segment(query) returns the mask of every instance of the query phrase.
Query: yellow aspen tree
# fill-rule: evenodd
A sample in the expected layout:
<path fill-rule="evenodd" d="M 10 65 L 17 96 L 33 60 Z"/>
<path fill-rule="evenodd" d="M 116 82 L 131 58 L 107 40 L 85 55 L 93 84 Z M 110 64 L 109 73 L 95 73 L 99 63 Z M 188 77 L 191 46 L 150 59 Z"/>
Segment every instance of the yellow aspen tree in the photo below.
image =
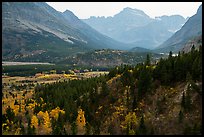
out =
<path fill-rule="evenodd" d="M 32 129 L 34 127 L 36 130 L 37 133 L 38 127 L 38 119 L 36 115 L 33 115 L 31 119 L 31 125 Z"/>
<path fill-rule="evenodd" d="M 136 129 L 132 127 L 136 127 L 138 124 L 138 120 L 136 116 L 135 112 L 129 112 L 125 117 L 125 121 L 123 121 L 121 127 L 127 131 L 127 135 L 128 134 L 132 135 L 135 134 L 135 130 L 133 129 Z"/>
<path fill-rule="evenodd" d="M 44 113 L 45 112 L 39 111 L 37 115 L 37 116 L 39 119 L 43 119 Z"/>
<path fill-rule="evenodd" d="M 48 134 L 52 131 L 51 124 L 48 112 L 46 111 L 43 116 L 44 123 L 43 127 L 45 131 L 46 134 Z"/>
<path fill-rule="evenodd" d="M 60 111 L 62 113 L 60 114 L 65 114 L 65 111 L 64 110 L 60 110 L 60 108 L 58 107 L 54 108 L 56 109 L 51 110 L 50 115 L 50 117 L 54 118 L 56 121 L 58 119 Z"/>
<path fill-rule="evenodd" d="M 78 111 L 78 115 L 76 120 L 78 132 L 78 134 L 85 134 L 85 124 L 86 124 L 85 120 L 84 111 L 81 110 L 83 109 L 79 109 Z"/>

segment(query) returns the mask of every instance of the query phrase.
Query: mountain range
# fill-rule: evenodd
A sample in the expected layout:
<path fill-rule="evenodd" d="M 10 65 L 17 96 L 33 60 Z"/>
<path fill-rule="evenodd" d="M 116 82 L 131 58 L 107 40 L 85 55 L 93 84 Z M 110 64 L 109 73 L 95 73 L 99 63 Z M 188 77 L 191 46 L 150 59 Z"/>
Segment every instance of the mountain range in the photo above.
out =
<path fill-rule="evenodd" d="M 129 7 L 125 8 L 120 12 L 112 17 L 95 17 L 93 16 L 87 19 L 83 19 L 83 21 L 95 29 L 103 34 L 108 36 L 118 41 L 125 43 L 131 44 L 131 47 L 127 47 L 130 48 L 137 47 L 141 47 L 145 48 L 152 49 L 156 47 L 161 44 L 171 36 L 178 30 L 182 27 L 182 26 L 187 20 L 183 17 L 179 15 L 166 16 L 166 15 L 160 17 L 156 17 L 155 19 L 151 18 L 141 10 L 135 9 L 133 9 Z"/>
<path fill-rule="evenodd" d="M 137 9 L 125 8 L 119 13 L 111 17 L 92 17 L 88 19 L 81 20 L 70 11 L 59 12 L 57 11 L 46 3 L 42 2 L 2 2 L 2 57 L 3 61 L 28 61 L 59 62 L 71 58 L 79 53 L 86 53 L 91 51 L 95 52 L 96 49 L 115 49 L 126 50 L 136 52 L 169 52 L 169 50 L 177 51 L 181 49 L 189 40 L 202 34 L 202 4 L 195 15 L 186 19 L 179 15 L 165 16 L 157 17 L 154 19 L 151 18 L 142 11 Z M 158 49 L 156 45 L 160 45 Z"/>

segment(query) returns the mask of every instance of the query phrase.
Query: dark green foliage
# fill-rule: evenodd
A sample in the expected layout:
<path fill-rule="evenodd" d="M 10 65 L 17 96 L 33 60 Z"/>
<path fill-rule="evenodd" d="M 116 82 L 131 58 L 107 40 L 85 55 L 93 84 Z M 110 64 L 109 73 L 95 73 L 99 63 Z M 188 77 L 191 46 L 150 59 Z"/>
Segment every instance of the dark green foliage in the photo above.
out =
<path fill-rule="evenodd" d="M 57 120 L 52 119 L 52 134 L 55 135 L 65 135 L 66 133 L 66 131 L 64 129 L 64 123 L 65 125 L 64 120 L 65 122 L 64 117 L 60 112 Z"/>
<path fill-rule="evenodd" d="M 128 71 L 132 68 L 129 66 L 125 66 L 125 69 L 123 73 L 122 72 L 123 75 L 121 77 L 121 81 L 124 87 L 127 86 L 128 86 L 132 85 L 133 80 L 132 73 Z"/>
<path fill-rule="evenodd" d="M 186 95 L 186 102 L 185 100 L 186 105 L 185 103 L 186 107 L 185 106 L 186 110 L 186 111 L 190 111 L 192 106 L 191 96 L 189 92 L 187 92 Z"/>
<path fill-rule="evenodd" d="M 107 85 L 105 81 L 103 81 L 102 84 L 102 91 L 101 92 L 103 93 L 101 93 L 103 97 L 106 97 L 109 93 L 110 92 Z"/>
<path fill-rule="evenodd" d="M 2 73 L 8 73 L 9 76 L 33 76 L 37 73 L 39 73 L 47 71 L 49 72 L 51 70 L 57 70 L 57 72 L 60 71 L 66 70 L 66 73 L 68 73 L 68 70 L 73 68 L 71 66 L 61 65 L 60 64 L 56 65 L 44 65 L 38 64 L 40 65 L 19 65 L 7 66 L 3 66 L 3 70 Z"/>
<path fill-rule="evenodd" d="M 179 123 L 182 123 L 183 121 L 184 116 L 183 111 L 180 110 L 179 113 L 179 118 L 178 119 Z"/>
<path fill-rule="evenodd" d="M 91 125 L 87 122 L 85 126 L 86 130 L 85 136 L 86 135 L 90 135 L 91 133 Z"/>
<path fill-rule="evenodd" d="M 148 53 L 147 55 L 145 63 L 145 67 L 147 65 L 150 65 L 150 57 Z"/>
<path fill-rule="evenodd" d="M 172 51 L 170 51 L 169 54 L 169 59 L 172 58 Z"/>
<path fill-rule="evenodd" d="M 169 57 L 166 59 L 160 59 L 160 61 L 154 71 L 153 70 L 153 75 L 154 79 L 161 81 L 161 84 L 166 85 L 172 84 L 179 81 L 185 81 L 187 78 L 188 80 L 191 79 L 191 78 L 188 77 L 192 77 L 192 81 L 193 80 L 201 80 L 202 78 L 202 52 L 200 51 L 194 50 L 194 48 L 192 48 L 192 51 L 188 53 L 179 54 L 179 55 L 174 57 L 172 56 L 172 52 L 169 53 Z"/>
<path fill-rule="evenodd" d="M 28 121 L 27 134 L 28 135 L 34 135 L 35 133 L 35 127 L 31 127 L 31 118 L 30 117 L 27 119 Z"/>
<path fill-rule="evenodd" d="M 25 133 L 25 129 L 22 123 L 22 120 L 19 121 L 20 125 L 19 123 L 21 129 L 20 132 L 20 134 L 24 135 Z"/>
<path fill-rule="evenodd" d="M 186 107 L 186 101 L 185 92 L 183 92 L 182 100 L 181 102 L 181 106 L 185 111 Z"/>
<path fill-rule="evenodd" d="M 138 82 L 138 98 L 139 100 L 147 93 L 145 92 L 149 92 L 152 85 L 152 81 L 151 72 L 150 70 L 146 68 L 146 66 L 142 67 L 144 68 L 141 68 L 139 77 Z"/>
<path fill-rule="evenodd" d="M 188 72 L 187 71 L 186 80 L 187 82 L 191 82 L 192 81 L 192 77 L 190 73 Z"/>
<path fill-rule="evenodd" d="M 71 127 L 72 135 L 76 135 L 77 133 L 77 126 L 75 122 L 74 121 L 71 125 Z"/>
<path fill-rule="evenodd" d="M 14 110 L 10 108 L 10 106 L 8 106 L 8 108 L 6 110 L 6 116 L 9 121 L 13 121 L 15 117 L 15 115 L 13 111 Z"/>
<path fill-rule="evenodd" d="M 140 120 L 139 129 L 138 131 L 140 132 L 137 134 L 141 135 L 143 135 L 147 134 L 147 130 L 145 124 L 144 123 L 144 119 L 143 114 Z"/>
<path fill-rule="evenodd" d="M 198 56 L 198 57 L 195 58 L 192 64 L 192 68 L 193 72 L 192 70 L 192 76 L 193 80 L 200 80 L 202 77 L 201 72 L 202 74 L 202 58 Z"/>
<path fill-rule="evenodd" d="M 34 114 L 36 114 L 40 111 L 42 110 L 41 106 L 35 105 L 34 110 Z"/>
<path fill-rule="evenodd" d="M 2 73 L 8 73 L 9 76 L 33 76 L 37 73 L 42 73 L 49 74 L 50 72 L 50 70 L 56 70 L 57 75 L 58 74 L 62 74 L 62 71 L 65 71 L 66 75 L 67 74 L 71 73 L 68 71 L 71 69 L 77 69 L 83 71 L 85 69 L 92 69 L 92 71 L 97 71 L 95 70 L 102 71 L 107 71 L 111 68 L 109 67 L 94 67 L 86 66 L 88 67 L 82 66 L 73 66 L 73 64 L 58 64 L 52 65 L 38 64 L 35 64 L 31 65 L 19 65 L 7 66 L 3 66 Z M 30 81 L 26 81 L 24 82 L 28 82 Z"/>
<path fill-rule="evenodd" d="M 201 135 L 202 133 L 202 125 L 200 124 L 195 123 L 193 126 L 185 125 L 185 127 L 183 133 L 185 135 Z"/>

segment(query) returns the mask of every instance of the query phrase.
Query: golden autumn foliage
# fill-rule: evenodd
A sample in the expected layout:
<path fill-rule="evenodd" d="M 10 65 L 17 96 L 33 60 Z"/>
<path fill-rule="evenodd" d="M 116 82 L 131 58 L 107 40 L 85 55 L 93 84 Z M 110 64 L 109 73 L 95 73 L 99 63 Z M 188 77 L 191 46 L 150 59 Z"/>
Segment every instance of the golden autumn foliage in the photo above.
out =
<path fill-rule="evenodd" d="M 84 127 L 86 123 L 85 120 L 84 113 L 85 112 L 81 110 L 83 109 L 79 109 L 77 119 L 77 125 L 81 127 Z"/>
<path fill-rule="evenodd" d="M 125 120 L 121 123 L 121 127 L 124 129 L 128 129 L 127 128 L 129 129 L 129 134 L 135 134 L 134 128 L 131 129 L 131 124 L 133 126 L 137 126 L 138 124 L 138 120 L 136 115 L 135 112 L 130 112 L 125 116 Z"/>
<path fill-rule="evenodd" d="M 116 76 L 107 81 L 107 84 L 110 84 L 115 80 L 121 77 L 120 73 L 119 75 L 118 73 Z"/>
<path fill-rule="evenodd" d="M 44 123 L 43 124 L 43 128 L 46 134 L 47 134 L 51 133 L 52 129 L 51 128 L 51 124 L 49 115 L 47 111 L 46 111 L 43 116 Z"/>
<path fill-rule="evenodd" d="M 16 117 L 19 111 L 19 105 L 14 105 L 13 109 L 12 107 L 10 108 L 12 108 L 14 113 L 15 113 L 15 115 Z"/>
<path fill-rule="evenodd" d="M 54 108 L 56 109 L 51 110 L 50 115 L 50 117 L 55 118 L 53 119 L 57 120 L 60 112 L 62 113 L 60 114 L 65 114 L 65 111 L 64 110 L 60 110 L 60 108 L 58 107 Z"/>
<path fill-rule="evenodd" d="M 83 109 L 79 109 L 78 111 L 78 115 L 76 121 L 77 126 L 78 130 L 78 134 L 84 134 L 85 132 L 85 127 L 86 121 L 85 120 L 84 111 L 81 110 Z"/>
<path fill-rule="evenodd" d="M 31 119 L 31 127 L 35 127 L 36 130 L 38 127 L 38 117 L 37 119 L 36 115 L 33 115 Z"/>
<path fill-rule="evenodd" d="M 128 72 L 133 73 L 133 70 L 131 69 L 129 70 L 128 71 Z"/>
<path fill-rule="evenodd" d="M 37 115 L 38 119 L 43 119 L 44 113 L 45 112 L 39 111 Z"/>

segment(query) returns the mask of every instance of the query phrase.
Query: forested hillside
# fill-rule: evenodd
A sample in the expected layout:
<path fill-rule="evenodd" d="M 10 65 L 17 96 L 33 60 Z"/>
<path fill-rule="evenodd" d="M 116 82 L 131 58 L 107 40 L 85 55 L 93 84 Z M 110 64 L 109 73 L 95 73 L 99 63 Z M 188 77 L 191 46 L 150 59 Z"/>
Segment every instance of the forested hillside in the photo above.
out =
<path fill-rule="evenodd" d="M 26 92 L 23 99 L 15 101 L 15 95 L 7 96 L 3 95 L 2 105 L 11 98 L 16 102 L 11 106 L 4 109 L 2 119 L 4 134 L 50 134 L 59 135 L 92 134 L 96 135 L 101 134 L 117 135 L 118 134 L 127 135 L 134 134 L 132 135 L 157 134 L 161 135 L 174 134 L 201 134 L 202 130 L 202 45 L 196 51 L 194 45 L 189 53 L 179 53 L 178 56 L 173 57 L 170 51 L 168 59 L 162 59 L 156 64 L 151 64 L 151 60 L 148 54 L 145 63 L 141 63 L 134 66 L 123 65 L 116 67 L 110 71 L 108 75 L 98 77 L 79 80 L 72 80 L 61 82 L 57 82 L 50 84 L 38 84 L 32 94 L 32 99 L 26 99 Z"/>

